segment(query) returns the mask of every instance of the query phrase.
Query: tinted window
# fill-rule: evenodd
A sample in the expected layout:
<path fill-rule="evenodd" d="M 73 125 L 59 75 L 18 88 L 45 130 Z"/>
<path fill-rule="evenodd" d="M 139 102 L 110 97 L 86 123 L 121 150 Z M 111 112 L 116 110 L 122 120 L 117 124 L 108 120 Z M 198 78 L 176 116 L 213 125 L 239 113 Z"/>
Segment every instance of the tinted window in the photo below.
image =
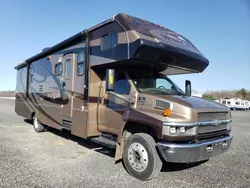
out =
<path fill-rule="evenodd" d="M 83 52 L 79 52 L 77 55 L 77 75 L 83 75 L 84 71 L 84 52 L 82 51 Z"/>
<path fill-rule="evenodd" d="M 107 34 L 102 37 L 102 42 L 101 46 L 102 50 L 105 50 L 110 49 L 116 46 L 118 42 L 118 35 L 117 31 L 111 31 L 111 32 Z"/>
<path fill-rule="evenodd" d="M 122 95 L 128 95 L 130 92 L 131 87 L 128 80 L 127 79 L 124 74 L 118 74 L 116 80 L 115 88 L 115 92 Z"/>
<path fill-rule="evenodd" d="M 59 63 L 55 65 L 55 75 L 61 75 L 62 73 L 62 63 Z"/>
<path fill-rule="evenodd" d="M 110 31 L 110 47 L 112 48 L 116 46 L 118 42 L 118 35 L 116 31 L 112 31 L 111 33 Z"/>
<path fill-rule="evenodd" d="M 30 74 L 33 74 L 34 72 L 34 67 L 30 67 Z"/>
<path fill-rule="evenodd" d="M 30 74 L 30 83 L 33 83 L 33 74 Z"/>
<path fill-rule="evenodd" d="M 102 41 L 102 50 L 105 50 L 110 48 L 109 39 L 109 34 L 107 34 L 103 36 Z"/>
<path fill-rule="evenodd" d="M 26 86 L 27 72 L 27 67 L 24 67 L 17 70 L 16 90 L 18 92 L 23 92 L 23 94 L 26 90 Z"/>
<path fill-rule="evenodd" d="M 70 78 L 71 76 L 71 59 L 67 59 L 65 62 L 65 78 Z"/>
<path fill-rule="evenodd" d="M 84 71 L 84 66 L 83 62 L 78 62 L 77 65 L 77 74 L 79 75 L 83 75 Z"/>
<path fill-rule="evenodd" d="M 30 67 L 30 83 L 33 83 L 33 77 L 34 71 L 34 67 Z"/>

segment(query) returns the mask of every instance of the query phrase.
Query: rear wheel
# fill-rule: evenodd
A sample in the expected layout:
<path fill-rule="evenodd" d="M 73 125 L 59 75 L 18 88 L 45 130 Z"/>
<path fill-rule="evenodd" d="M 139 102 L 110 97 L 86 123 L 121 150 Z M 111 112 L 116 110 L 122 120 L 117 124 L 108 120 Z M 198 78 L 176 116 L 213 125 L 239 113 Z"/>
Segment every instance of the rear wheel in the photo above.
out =
<path fill-rule="evenodd" d="M 46 129 L 45 128 L 38 120 L 37 116 L 35 115 L 33 118 L 33 126 L 35 131 L 38 132 L 42 132 Z"/>
<path fill-rule="evenodd" d="M 125 143 L 123 155 L 123 158 L 124 164 L 129 174 L 140 180 L 149 180 L 157 176 L 161 170 L 162 166 L 162 162 L 157 152 L 156 148 L 156 144 L 154 140 L 150 135 L 143 133 L 137 133 L 128 137 L 128 138 Z"/>

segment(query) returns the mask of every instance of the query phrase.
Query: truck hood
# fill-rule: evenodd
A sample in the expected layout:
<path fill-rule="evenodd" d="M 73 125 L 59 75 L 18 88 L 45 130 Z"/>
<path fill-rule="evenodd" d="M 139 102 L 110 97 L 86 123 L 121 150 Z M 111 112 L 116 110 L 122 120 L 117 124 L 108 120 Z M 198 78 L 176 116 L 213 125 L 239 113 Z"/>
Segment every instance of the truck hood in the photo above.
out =
<path fill-rule="evenodd" d="M 157 95 L 157 97 L 169 100 L 180 104 L 188 107 L 193 108 L 197 111 L 229 111 L 229 109 L 228 107 L 213 101 L 211 101 L 201 98 L 190 96 L 169 95 L 168 95 Z"/>

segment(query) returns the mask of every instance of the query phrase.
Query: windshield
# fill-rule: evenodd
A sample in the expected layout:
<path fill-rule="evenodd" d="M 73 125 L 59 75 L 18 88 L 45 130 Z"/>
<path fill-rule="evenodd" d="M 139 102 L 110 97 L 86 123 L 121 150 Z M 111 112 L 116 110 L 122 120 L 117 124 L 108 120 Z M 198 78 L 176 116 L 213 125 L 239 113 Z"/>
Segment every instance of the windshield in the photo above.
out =
<path fill-rule="evenodd" d="M 175 84 L 166 76 L 162 74 L 157 73 L 157 74 L 145 72 L 136 72 L 138 73 L 132 72 L 128 72 L 128 74 L 130 78 L 139 92 L 145 93 L 164 94 L 183 95 L 185 95 L 185 93 Z"/>

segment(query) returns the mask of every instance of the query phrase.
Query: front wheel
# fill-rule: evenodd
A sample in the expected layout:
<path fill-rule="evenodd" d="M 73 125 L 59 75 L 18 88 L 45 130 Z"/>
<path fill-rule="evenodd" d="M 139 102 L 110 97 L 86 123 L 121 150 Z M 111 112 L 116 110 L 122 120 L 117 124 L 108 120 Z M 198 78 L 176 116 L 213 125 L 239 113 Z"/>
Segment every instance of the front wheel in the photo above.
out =
<path fill-rule="evenodd" d="M 124 165 L 127 170 L 129 174 L 140 180 L 149 180 L 157 176 L 161 170 L 162 166 L 162 162 L 157 152 L 156 148 L 156 144 L 154 140 L 150 135 L 143 133 L 137 133 L 128 137 L 128 138 L 125 143 L 124 149 L 123 156 Z"/>
<path fill-rule="evenodd" d="M 45 128 L 38 120 L 37 116 L 35 115 L 33 119 L 33 126 L 35 131 L 38 132 L 42 132 L 46 129 Z"/>

